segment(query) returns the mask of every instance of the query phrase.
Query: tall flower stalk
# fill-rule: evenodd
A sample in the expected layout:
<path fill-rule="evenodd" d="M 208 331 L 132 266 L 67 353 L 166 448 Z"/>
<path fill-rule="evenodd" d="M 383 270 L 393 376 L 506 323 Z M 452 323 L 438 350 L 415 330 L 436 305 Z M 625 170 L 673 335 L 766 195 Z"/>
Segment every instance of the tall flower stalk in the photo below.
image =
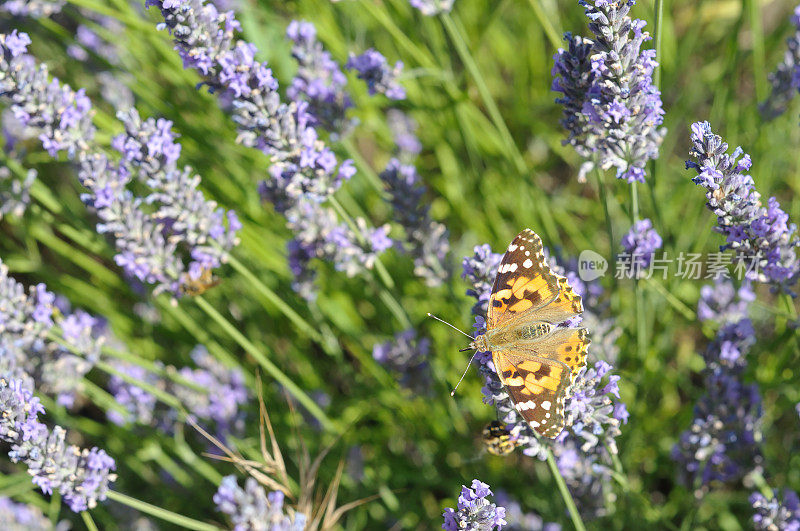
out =
<path fill-rule="evenodd" d="M 650 38 L 648 33 L 643 31 L 645 21 L 631 19 L 628 14 L 634 2 L 630 0 L 581 0 L 580 4 L 584 7 L 593 40 L 568 33 L 563 37 L 569 46 L 555 53 L 552 90 L 563 93 L 556 101 L 564 106 L 562 124 L 570 135 L 563 143 L 572 145 L 586 161 L 580 169 L 579 180 L 584 180 L 587 173 L 596 167 L 605 170 L 615 167 L 617 178 L 631 182 L 645 182 L 645 167 L 648 161 L 658 157 L 658 150 L 665 133 L 660 91 L 652 82 L 653 71 L 656 66 L 655 50 L 641 50 L 642 44 Z"/>
<path fill-rule="evenodd" d="M 391 246 L 387 226 L 371 229 L 363 219 L 340 223 L 336 209 L 324 205 L 343 182 L 354 175 L 355 169 L 350 159 L 340 162 L 322 139 L 314 125 L 321 119 L 314 116 L 307 101 L 282 101 L 276 81 L 267 65 L 254 59 L 257 51 L 254 45 L 236 38 L 236 32 L 242 28 L 231 11 L 221 13 L 214 5 L 202 0 L 180 2 L 146 0 L 145 5 L 159 9 L 185 67 L 195 70 L 208 88 L 219 96 L 221 104 L 231 114 L 239 130 L 239 140 L 243 145 L 259 149 L 271 158 L 270 178 L 260 183 L 259 190 L 263 198 L 273 204 L 276 211 L 284 215 L 295 237 L 288 243 L 289 265 L 295 277 L 294 288 L 307 300 L 315 297 L 314 279 L 316 274 L 309 264 L 315 259 L 329 261 L 339 270 L 352 276 L 373 268 L 379 254 Z M 297 27 L 298 46 L 309 47 L 309 33 Z M 320 49 L 310 51 L 319 57 Z M 312 76 L 307 70 L 302 76 Z"/>
<path fill-rule="evenodd" d="M 722 234 L 726 240 L 719 250 L 734 250 L 738 264 L 748 280 L 766 283 L 789 292 L 797 280 L 800 267 L 796 254 L 797 241 L 795 224 L 791 224 L 787 213 L 782 210 L 776 198 L 771 197 L 765 206 L 752 178 L 748 173 L 752 165 L 751 157 L 738 147 L 728 155 L 728 146 L 719 135 L 714 134 L 708 122 L 696 122 L 691 127 L 692 146 L 686 166 L 697 174 L 691 181 L 706 189 L 707 206 L 717 217 L 716 231 Z"/>
<path fill-rule="evenodd" d="M 12 112 L 25 127 L 35 130 L 44 149 L 54 158 L 63 153 L 78 166 L 80 179 L 86 190 L 81 199 L 101 218 L 96 230 L 113 236 L 117 250 L 115 261 L 131 277 L 155 286 L 155 292 L 168 291 L 179 296 L 183 284 L 199 277 L 203 270 L 214 269 L 226 260 L 228 251 L 239 242 L 235 235 L 241 226 L 233 210 L 226 212 L 211 201 L 207 201 L 198 189 L 200 179 L 190 167 L 178 168 L 177 161 L 180 151 L 169 121 L 141 120 L 134 110 L 120 115 L 127 132 L 115 138 L 112 145 L 119 153 L 120 160 L 111 159 L 94 141 L 96 129 L 92 123 L 92 105 L 83 90 L 75 91 L 49 76 L 48 69 L 26 54 L 30 41 L 29 36 L 15 32 L 0 37 L 0 100 L 8 103 Z M 129 187 L 136 178 L 149 189 L 149 195 L 137 196 Z"/>

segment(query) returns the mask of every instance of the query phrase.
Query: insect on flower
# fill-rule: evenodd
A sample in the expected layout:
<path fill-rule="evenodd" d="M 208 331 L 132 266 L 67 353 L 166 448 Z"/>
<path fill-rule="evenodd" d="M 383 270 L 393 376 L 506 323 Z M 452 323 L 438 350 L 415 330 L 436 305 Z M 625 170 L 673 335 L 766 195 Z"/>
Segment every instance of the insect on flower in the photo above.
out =
<path fill-rule="evenodd" d="M 485 447 L 490 454 L 498 456 L 506 456 L 511 454 L 517 447 L 516 443 L 506 425 L 501 422 L 496 420 L 488 424 L 483 430 L 482 434 Z"/>
<path fill-rule="evenodd" d="M 221 279 L 213 275 L 212 271 L 210 269 L 204 268 L 196 278 L 186 272 L 183 277 L 183 281 L 180 286 L 181 293 L 184 295 L 193 296 L 198 296 L 204 294 L 205 292 L 221 283 Z"/>
<path fill-rule="evenodd" d="M 555 274 L 547 263 L 541 239 L 531 229 L 525 229 L 512 241 L 500 263 L 489 300 L 485 333 L 474 337 L 466 350 L 473 349 L 477 352 L 491 352 L 493 366 L 519 413 L 537 433 L 548 438 L 555 438 L 563 430 L 565 423 L 564 409 L 567 392 L 577 376 L 586 366 L 587 349 L 590 342 L 585 328 L 558 325 L 572 321 L 583 312 L 582 299 L 574 291 L 565 277 Z"/>

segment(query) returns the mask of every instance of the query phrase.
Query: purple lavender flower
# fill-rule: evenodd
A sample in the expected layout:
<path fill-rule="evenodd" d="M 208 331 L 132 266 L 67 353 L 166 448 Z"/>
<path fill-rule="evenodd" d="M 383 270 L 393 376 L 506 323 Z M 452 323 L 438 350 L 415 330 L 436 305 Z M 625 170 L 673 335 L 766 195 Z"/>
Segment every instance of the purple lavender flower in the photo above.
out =
<path fill-rule="evenodd" d="M 47 495 L 58 489 L 67 505 L 74 511 L 78 512 L 96 507 L 98 501 L 105 500 L 109 483 L 116 479 L 114 460 L 99 448 L 83 449 L 65 443 L 66 431 L 58 425 L 51 429 L 39 421 L 39 415 L 44 413 L 44 409 L 33 394 L 29 381 L 12 377 L 0 376 L 0 438 L 11 445 L 10 457 L 13 462 L 21 462 L 26 465 L 34 483 Z"/>
<path fill-rule="evenodd" d="M 417 331 L 412 328 L 396 335 L 393 341 L 377 344 L 373 347 L 373 358 L 388 369 L 400 375 L 400 383 L 405 387 L 421 392 L 427 391 L 431 382 L 431 374 L 427 359 L 429 354 L 430 342 L 428 338 L 417 338 Z"/>
<path fill-rule="evenodd" d="M 91 123 L 91 104 L 83 90 L 73 91 L 66 85 L 61 85 L 57 80 L 49 81 L 47 67 L 37 65 L 26 53 L 27 47 L 31 41 L 27 34 L 13 31 L 9 34 L 0 34 L 0 99 L 9 103 L 14 115 L 24 127 L 37 131 L 37 135 L 46 151 L 53 157 L 64 151 L 71 160 L 86 150 L 94 135 L 95 130 Z"/>
<path fill-rule="evenodd" d="M 432 287 L 440 285 L 448 277 L 445 262 L 449 248 L 448 233 L 444 225 L 430 219 L 429 209 L 424 200 L 425 189 L 414 166 L 401 164 L 398 159 L 391 159 L 386 168 L 380 176 L 387 188 L 396 221 L 404 228 L 409 252 L 414 258 L 415 274 L 424 279 L 427 285 Z"/>
<path fill-rule="evenodd" d="M 716 483 L 728 483 L 740 479 L 749 471 L 758 466 L 761 456 L 759 448 L 762 437 L 761 430 L 761 400 L 757 386 L 742 384 L 735 374 L 721 370 L 707 371 L 706 386 L 707 394 L 700 399 L 695 408 L 695 418 L 690 428 L 682 433 L 678 442 L 672 450 L 672 457 L 680 466 L 680 475 L 683 481 L 699 493 L 705 492 Z"/>
<path fill-rule="evenodd" d="M 241 408 L 247 403 L 249 396 L 241 370 L 226 368 L 210 355 L 204 346 L 199 345 L 193 349 L 191 356 L 198 368 L 194 370 L 184 366 L 179 372 L 186 380 L 195 383 L 206 391 L 202 392 L 175 384 L 173 392 L 191 414 L 199 418 L 200 422 L 210 421 L 214 426 L 217 434 L 223 438 L 229 433 L 242 431 L 244 421 L 244 412 Z"/>
<path fill-rule="evenodd" d="M 277 82 L 266 65 L 255 60 L 256 49 L 254 45 L 235 39 L 234 34 L 240 27 L 232 12 L 220 13 L 216 7 L 201 0 L 189 0 L 182 2 L 146 0 L 146 6 L 157 6 L 165 20 L 164 26 L 169 29 L 185 67 L 194 69 L 203 79 L 203 84 L 219 95 L 239 128 L 239 141 L 249 147 L 256 147 L 271 157 L 273 165 L 269 172 L 275 178 L 281 177 L 290 195 L 303 196 L 321 202 L 340 185 L 345 172 L 352 175 L 352 167 L 345 161 L 346 170 L 340 168 L 334 155 L 320 139 L 313 126 L 314 118 L 308 113 L 308 104 L 304 102 L 283 103 L 280 99 Z"/>
<path fill-rule="evenodd" d="M 581 451 L 578 441 L 569 438 L 561 444 L 553 446 L 557 466 L 583 518 L 596 518 L 607 514 L 606 500 L 613 495 L 611 491 L 613 481 L 610 468 L 608 454 L 604 448 L 596 447 L 588 452 Z"/>
<path fill-rule="evenodd" d="M 444 520 L 442 527 L 445 531 L 474 530 L 491 531 L 495 529 L 500 530 L 506 525 L 505 516 L 505 509 L 494 504 L 487 498 L 493 494 L 488 485 L 474 478 L 470 488 L 462 485 L 462 489 L 458 499 L 457 509 L 446 508 L 443 514 Z"/>
<path fill-rule="evenodd" d="M 512 498 L 505 491 L 498 491 L 495 498 L 498 505 L 505 508 L 505 517 L 507 524 L 503 527 L 507 531 L 561 531 L 561 525 L 554 523 L 545 523 L 540 515 L 533 512 L 525 513 L 522 508 L 519 502 Z"/>
<path fill-rule="evenodd" d="M 39 129 L 41 143 L 53 157 L 62 149 L 79 163 L 79 179 L 89 191 L 81 197 L 98 213 L 98 232 L 113 234 L 118 252 L 114 259 L 129 275 L 143 282 L 156 285 L 156 292 L 168 290 L 178 295 L 180 286 L 191 275 L 196 278 L 201 270 L 217 268 L 227 257 L 227 253 L 237 242 L 235 235 L 240 225 L 233 211 L 226 212 L 204 198 L 198 190 L 199 178 L 188 168 L 178 169 L 176 163 L 180 148 L 176 143 L 168 121 L 140 120 L 135 111 L 120 115 L 126 127 L 126 133 L 115 138 L 113 144 L 123 158 L 116 164 L 91 143 L 95 130 L 91 122 L 91 104 L 81 91 L 75 92 L 55 80 L 48 82 L 47 68 L 42 66 L 37 69 L 32 58 L 23 54 L 28 42 L 20 34 L 0 35 L 3 55 L 0 65 L 0 99 L 10 100 L 13 113 L 27 126 Z M 126 186 L 134 177 L 150 188 L 152 193 L 143 198 L 136 197 Z"/>
<path fill-rule="evenodd" d="M 394 67 L 390 68 L 386 59 L 380 52 L 370 48 L 358 56 L 351 54 L 346 65 L 347 69 L 356 70 L 358 78 L 364 80 L 367 85 L 369 94 L 373 96 L 379 93 L 386 95 L 390 100 L 403 100 L 406 96 L 405 89 L 396 81 L 403 69 L 403 63 L 399 61 L 395 63 Z"/>
<path fill-rule="evenodd" d="M 347 79 L 339 65 L 323 47 L 316 37 L 316 29 L 312 23 L 304 21 L 292 21 L 287 28 L 287 37 L 293 42 L 292 55 L 298 64 L 298 72 L 287 91 L 287 96 L 293 100 L 306 100 L 309 104 L 309 113 L 313 118 L 313 125 L 321 127 L 338 137 L 345 135 L 354 127 L 354 120 L 346 118 L 346 111 L 354 105 L 346 89 Z"/>
<path fill-rule="evenodd" d="M 794 32 L 786 41 L 787 48 L 782 61 L 778 65 L 775 71 L 769 74 L 768 79 L 771 85 L 771 92 L 767 99 L 760 104 L 759 108 L 763 117 L 768 121 L 777 117 L 786 111 L 792 99 L 800 87 L 800 6 L 796 6 L 791 19 Z"/>
<path fill-rule="evenodd" d="M 24 176 L 20 176 L 13 173 L 7 166 L 0 167 L 0 220 L 6 215 L 10 215 L 21 218 L 30 203 L 30 196 L 29 191 L 38 174 L 36 170 L 32 169 L 27 170 Z"/>
<path fill-rule="evenodd" d="M 616 454 L 617 450 L 615 438 L 622 433 L 619 429 L 621 422 L 627 422 L 628 414 L 624 403 L 611 401 L 612 396 L 619 400 L 618 375 L 609 375 L 605 383 L 601 381 L 614 368 L 605 361 L 597 361 L 593 367 L 587 368 L 577 376 L 565 405 L 566 422 L 571 433 L 563 432 L 559 439 L 563 441 L 568 435 L 582 441 L 581 451 L 586 452 L 599 445 Z"/>
<path fill-rule="evenodd" d="M 27 295 L 23 285 L 8 275 L 8 268 L 0 261 L 0 345 L 0 368 L 33 378 L 40 392 L 55 396 L 58 404 L 71 407 L 76 395 L 83 387 L 83 377 L 92 369 L 99 357 L 102 344 L 106 341 L 103 333 L 96 326 L 97 320 L 81 310 L 71 312 L 67 306 L 62 309 L 56 323 L 53 319 L 56 297 L 42 284 L 29 288 Z M 48 334 L 56 331 L 54 325 L 60 326 L 63 338 L 72 349 L 50 340 Z M 81 354 L 75 355 L 72 350 Z"/>
<path fill-rule="evenodd" d="M 398 158 L 403 161 L 409 161 L 416 157 L 422 150 L 422 144 L 417 136 L 418 124 L 412 117 L 397 109 L 391 109 L 387 111 L 387 123 L 392 135 L 398 150 Z"/>
<path fill-rule="evenodd" d="M 734 249 L 740 264 L 746 266 L 746 279 L 770 284 L 788 290 L 796 281 L 800 267 L 796 255 L 795 224 L 788 224 L 788 215 L 783 211 L 775 198 L 770 198 L 766 207 L 762 205 L 760 194 L 756 190 L 752 176 L 745 174 L 752 164 L 749 156 L 737 147 L 731 155 L 727 155 L 728 146 L 720 136 L 714 134 L 708 122 L 697 122 L 692 125 L 690 159 L 685 166 L 695 170 L 698 175 L 691 180 L 706 189 L 707 206 L 717 217 L 716 231 L 722 233 L 727 239 L 721 250 Z"/>
<path fill-rule="evenodd" d="M 496 274 L 503 255 L 499 253 L 494 253 L 488 243 L 474 247 L 473 256 L 465 257 L 462 261 L 462 279 L 466 279 L 470 287 L 465 294 L 475 298 L 477 302 L 472 306 L 472 314 L 481 318 L 481 327 L 488 310 L 488 303 Z"/>
<path fill-rule="evenodd" d="M 356 219 L 356 230 L 351 229 L 347 224 L 338 222 L 335 212 L 329 208 L 322 208 L 318 204 L 308 201 L 302 201 L 286 212 L 289 227 L 295 232 L 295 238 L 288 243 L 289 257 L 289 265 L 295 277 L 294 290 L 309 301 L 315 297 L 314 283 L 315 273 L 310 267 L 310 261 L 316 258 L 332 262 L 338 271 L 342 271 L 351 277 L 373 267 L 379 254 L 392 246 L 392 242 L 388 237 L 389 225 L 373 229 L 368 228 L 365 221 L 360 218 Z"/>
<path fill-rule="evenodd" d="M 750 502 L 755 512 L 753 518 L 754 528 L 758 531 L 770 531 L 774 530 L 795 531 L 800 531 L 800 500 L 795 492 L 789 489 L 785 489 L 780 497 L 778 490 L 773 490 L 773 497 L 769 499 L 757 491 L 750 496 Z"/>
<path fill-rule="evenodd" d="M 21 503 L 16 503 L 9 498 L 4 496 L 0 496 L 0 528 L 19 531 L 67 531 L 70 527 L 69 522 L 63 521 L 55 526 L 51 523 L 50 519 L 45 516 L 39 508 L 32 505 Z"/>
<path fill-rule="evenodd" d="M 625 252 L 619 257 L 625 268 L 621 273 L 629 278 L 638 278 L 644 275 L 646 270 L 650 265 L 656 250 L 662 247 L 662 239 L 652 226 L 652 222 L 648 219 L 644 219 L 635 222 L 629 231 L 622 237 L 621 244 Z"/>
<path fill-rule="evenodd" d="M 288 243 L 289 265 L 295 276 L 294 288 L 308 300 L 314 296 L 313 280 L 314 274 L 308 263 L 315 258 L 332 261 L 337 269 L 352 276 L 372 267 L 379 253 L 391 246 L 387 227 L 368 229 L 364 220 L 357 219 L 355 229 L 338 222 L 334 210 L 321 206 L 355 171 L 352 161 L 346 160 L 339 164 L 334 154 L 319 137 L 307 101 L 281 103 L 277 83 L 268 67 L 254 59 L 257 50 L 254 45 L 235 39 L 234 34 L 240 27 L 232 12 L 222 13 L 203 0 L 187 0 L 181 3 L 157 0 L 146 0 L 146 5 L 159 8 L 186 68 L 192 68 L 202 77 L 204 85 L 217 94 L 239 127 L 239 141 L 247 146 L 258 148 L 271 157 L 270 180 L 260 183 L 259 191 L 263 198 L 271 202 L 279 213 L 284 214 L 295 237 Z"/>
<path fill-rule="evenodd" d="M 645 21 L 631 19 L 628 14 L 634 2 L 629 0 L 581 0 L 595 40 L 583 38 L 566 32 L 564 39 L 569 43 L 568 49 L 559 49 L 554 58 L 552 89 L 563 94 L 556 102 L 564 106 L 562 124 L 570 134 L 564 142 L 574 146 L 577 152 L 588 161 L 581 166 L 579 181 L 595 167 L 604 170 L 615 167 L 619 178 L 631 182 L 644 182 L 646 162 L 658 157 L 658 150 L 665 133 L 660 92 L 652 83 L 652 73 L 657 64 L 654 50 L 641 50 L 642 43 L 651 37 L 644 31 Z"/>
<path fill-rule="evenodd" d="M 88 26 L 81 24 L 75 29 L 75 43 L 67 47 L 67 53 L 72 57 L 81 61 L 89 60 L 89 52 L 93 53 L 111 65 L 120 65 L 120 49 L 117 43 L 106 39 Z M 82 10 L 82 15 L 104 29 L 111 35 L 118 35 L 123 29 L 122 25 L 116 18 L 96 14 L 87 10 Z"/>
<path fill-rule="evenodd" d="M 307 519 L 305 515 L 294 511 L 284 505 L 284 494 L 278 491 L 266 493 L 263 487 L 251 476 L 246 479 L 244 488 L 239 486 L 235 476 L 231 475 L 223 478 L 213 500 L 219 511 L 229 516 L 235 531 L 245 531 L 257 529 L 291 531 L 303 531 Z"/>
<path fill-rule="evenodd" d="M 718 278 L 714 285 L 707 284 L 701 288 L 697 314 L 698 318 L 701 322 L 714 321 L 721 323 L 730 323 L 737 322 L 747 317 L 750 303 L 756 299 L 749 283 L 745 283 L 737 290 L 730 279 Z"/>
<path fill-rule="evenodd" d="M 14 16 L 38 18 L 49 17 L 60 12 L 66 2 L 63 0 L 5 0 L 0 5 L 0 12 L 4 11 Z"/>
<path fill-rule="evenodd" d="M 202 390 L 166 380 L 138 366 L 116 361 L 113 366 L 120 372 L 132 378 L 168 392 L 177 398 L 198 423 L 210 426 L 220 439 L 224 439 L 230 434 L 243 428 L 243 411 L 239 408 L 248 401 L 249 396 L 240 371 L 224 367 L 208 353 L 205 347 L 199 345 L 190 353 L 198 368 L 184 367 L 177 372 L 186 380 L 199 386 Z M 151 393 L 117 375 L 112 375 L 109 381 L 109 390 L 116 402 L 126 410 L 128 414 L 121 414 L 115 410 L 108 410 L 107 417 L 117 425 L 125 425 L 132 422 L 145 425 L 155 425 L 164 432 L 171 433 L 178 420 L 178 412 L 166 408 Z"/>
<path fill-rule="evenodd" d="M 409 0 L 410 5 L 420 11 L 423 15 L 430 16 L 436 15 L 442 13 L 446 13 L 450 12 L 454 4 L 454 0 Z"/>
<path fill-rule="evenodd" d="M 121 426 L 131 423 L 150 425 L 156 417 L 157 400 L 155 396 L 135 385 L 127 381 L 117 374 L 112 374 L 108 383 L 108 390 L 113 396 L 117 404 L 126 410 L 125 415 L 114 409 L 109 409 L 106 414 L 109 420 Z M 156 375 L 137 365 L 117 361 L 111 364 L 118 371 L 138 381 L 144 382 L 157 387 L 164 385 Z"/>

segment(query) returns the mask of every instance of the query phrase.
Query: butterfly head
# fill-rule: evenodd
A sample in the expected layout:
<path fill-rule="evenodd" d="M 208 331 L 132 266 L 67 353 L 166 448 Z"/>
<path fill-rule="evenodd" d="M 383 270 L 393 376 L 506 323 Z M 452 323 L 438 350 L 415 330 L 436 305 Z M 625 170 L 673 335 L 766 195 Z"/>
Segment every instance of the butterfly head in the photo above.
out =
<path fill-rule="evenodd" d="M 466 349 L 461 350 L 475 350 L 479 352 L 487 352 L 491 350 L 489 347 L 487 339 L 485 335 L 481 334 L 474 338 Z"/>

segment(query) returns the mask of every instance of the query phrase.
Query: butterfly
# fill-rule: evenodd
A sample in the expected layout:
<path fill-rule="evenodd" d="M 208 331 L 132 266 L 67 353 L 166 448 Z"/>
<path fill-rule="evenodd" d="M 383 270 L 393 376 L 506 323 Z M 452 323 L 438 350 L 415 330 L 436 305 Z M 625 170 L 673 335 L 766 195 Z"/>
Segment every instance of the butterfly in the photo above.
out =
<path fill-rule="evenodd" d="M 499 421 L 493 421 L 483 429 L 483 441 L 488 452 L 493 455 L 500 456 L 505 456 L 511 454 L 517 446 L 505 424 Z"/>
<path fill-rule="evenodd" d="M 587 348 L 590 342 L 585 328 L 556 326 L 583 313 L 582 297 L 575 293 L 565 277 L 555 274 L 547 264 L 541 239 L 531 229 L 524 229 L 510 244 L 499 265 L 488 306 L 485 334 L 477 336 L 470 344 L 470 348 L 482 352 L 491 352 L 495 370 L 519 413 L 536 432 L 548 438 L 554 438 L 564 429 L 565 419 L 564 411 L 566 395 L 575 378 L 586 365 Z"/>
<path fill-rule="evenodd" d="M 215 277 L 210 269 L 202 269 L 199 276 L 196 278 L 192 278 L 187 272 L 183 277 L 183 281 L 180 286 L 180 290 L 183 295 L 196 296 L 201 295 L 213 287 L 217 286 L 222 281 L 217 277 Z"/>

